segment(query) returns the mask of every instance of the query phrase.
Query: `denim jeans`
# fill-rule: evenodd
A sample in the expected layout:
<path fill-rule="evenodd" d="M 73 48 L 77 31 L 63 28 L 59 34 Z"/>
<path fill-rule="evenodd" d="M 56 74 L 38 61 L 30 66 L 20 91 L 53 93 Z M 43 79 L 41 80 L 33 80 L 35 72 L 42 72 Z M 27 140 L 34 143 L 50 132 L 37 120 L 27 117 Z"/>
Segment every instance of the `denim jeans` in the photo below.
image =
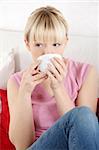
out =
<path fill-rule="evenodd" d="M 64 114 L 62 117 L 57 120 L 53 126 L 49 128 L 46 132 L 42 134 L 38 140 L 33 143 L 27 150 L 99 150 L 99 127 L 98 120 L 95 114 L 87 107 L 83 106 L 84 107 L 77 107 Z"/>

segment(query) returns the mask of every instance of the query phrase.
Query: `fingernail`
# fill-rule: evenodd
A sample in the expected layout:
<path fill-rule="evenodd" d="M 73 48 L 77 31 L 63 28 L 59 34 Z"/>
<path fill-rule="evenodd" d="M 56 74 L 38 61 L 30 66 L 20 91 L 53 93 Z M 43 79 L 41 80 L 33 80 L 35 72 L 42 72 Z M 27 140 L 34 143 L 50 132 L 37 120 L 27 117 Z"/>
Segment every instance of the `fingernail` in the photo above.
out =
<path fill-rule="evenodd" d="M 45 79 L 49 78 L 47 77 L 46 75 Z"/>
<path fill-rule="evenodd" d="M 50 63 L 49 65 L 48 63 L 48 67 L 51 67 Z"/>
<path fill-rule="evenodd" d="M 46 75 L 43 71 L 42 74 L 42 75 Z"/>
<path fill-rule="evenodd" d="M 50 60 L 53 61 L 55 59 L 53 58 Z"/>

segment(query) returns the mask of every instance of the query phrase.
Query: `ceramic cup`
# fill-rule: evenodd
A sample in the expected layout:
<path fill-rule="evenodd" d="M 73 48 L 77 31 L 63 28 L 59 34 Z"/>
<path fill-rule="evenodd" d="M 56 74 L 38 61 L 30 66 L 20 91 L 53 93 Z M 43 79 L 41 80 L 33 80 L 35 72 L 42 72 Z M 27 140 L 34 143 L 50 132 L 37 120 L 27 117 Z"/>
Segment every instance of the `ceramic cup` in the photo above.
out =
<path fill-rule="evenodd" d="M 50 60 L 54 57 L 56 57 L 62 60 L 62 56 L 58 54 L 45 54 L 43 55 L 38 57 L 37 60 L 41 60 L 41 62 L 39 66 L 39 70 L 42 72 L 46 72 L 47 66 L 49 64 L 53 65 L 51 61 Z"/>

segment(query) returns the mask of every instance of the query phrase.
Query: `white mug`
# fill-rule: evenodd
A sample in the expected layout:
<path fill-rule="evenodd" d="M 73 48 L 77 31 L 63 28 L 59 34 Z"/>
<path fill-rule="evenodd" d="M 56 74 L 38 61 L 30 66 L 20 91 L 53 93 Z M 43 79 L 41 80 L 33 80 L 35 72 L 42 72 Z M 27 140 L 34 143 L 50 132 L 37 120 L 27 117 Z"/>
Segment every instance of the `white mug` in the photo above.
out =
<path fill-rule="evenodd" d="M 39 70 L 42 72 L 46 72 L 47 66 L 49 64 L 53 65 L 50 60 L 51 59 L 54 57 L 56 57 L 62 60 L 62 56 L 59 54 L 53 54 L 49 53 L 51 54 L 45 54 L 38 57 L 37 60 L 41 60 L 41 62 L 39 66 Z"/>

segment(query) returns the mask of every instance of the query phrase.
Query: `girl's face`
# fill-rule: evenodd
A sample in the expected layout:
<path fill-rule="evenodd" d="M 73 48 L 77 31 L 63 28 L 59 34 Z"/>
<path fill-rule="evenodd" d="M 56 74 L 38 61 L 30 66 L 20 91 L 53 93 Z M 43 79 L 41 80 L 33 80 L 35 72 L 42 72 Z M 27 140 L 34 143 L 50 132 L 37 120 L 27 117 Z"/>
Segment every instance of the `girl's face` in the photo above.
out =
<path fill-rule="evenodd" d="M 39 41 L 33 42 L 31 41 L 28 43 L 27 44 L 25 40 L 25 42 L 28 48 L 32 55 L 33 60 L 36 61 L 37 58 L 42 55 L 45 54 L 54 53 L 52 54 L 56 53 L 62 55 L 63 55 L 65 48 L 65 47 L 67 43 L 67 38 L 65 39 L 60 43 L 61 42 L 49 42 L 43 43 Z"/>

